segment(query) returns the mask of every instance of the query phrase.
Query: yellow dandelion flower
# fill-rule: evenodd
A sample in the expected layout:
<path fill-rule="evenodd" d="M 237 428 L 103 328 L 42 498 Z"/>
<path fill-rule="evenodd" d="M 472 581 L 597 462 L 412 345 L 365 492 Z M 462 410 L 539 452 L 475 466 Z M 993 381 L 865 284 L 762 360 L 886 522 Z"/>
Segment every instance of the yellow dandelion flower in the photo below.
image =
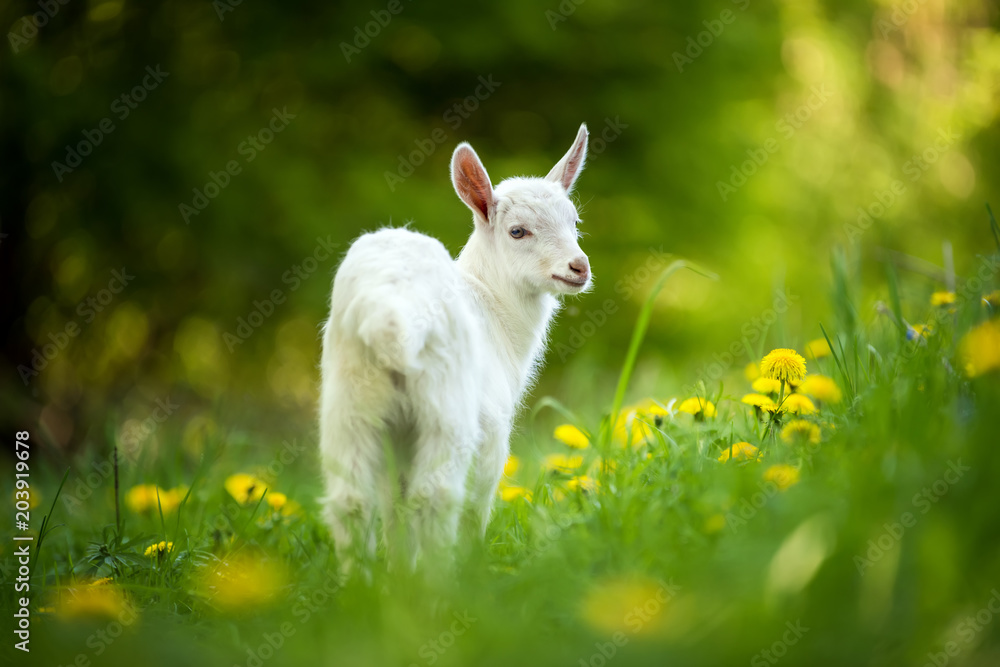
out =
<path fill-rule="evenodd" d="M 924 324 L 914 324 L 912 325 L 907 325 L 906 336 L 907 340 L 914 340 L 920 337 L 925 339 L 933 334 L 933 329 L 931 326 Z"/>
<path fill-rule="evenodd" d="M 639 632 L 651 634 L 656 632 L 669 603 L 658 604 L 655 610 L 650 612 L 649 601 L 653 600 L 664 601 L 666 591 L 661 584 L 644 576 L 620 576 L 593 583 L 585 593 L 582 603 L 581 615 L 585 623 L 602 635 L 610 636 L 625 629 L 626 621 L 635 610 L 645 608 L 647 613 L 644 617 L 648 622 L 642 623 Z"/>
<path fill-rule="evenodd" d="M 243 473 L 238 473 L 228 477 L 225 481 L 224 486 L 231 496 L 238 502 L 244 505 L 256 503 L 260 500 L 267 488 L 267 484 L 255 476 Z"/>
<path fill-rule="evenodd" d="M 798 469 L 793 466 L 785 464 L 777 464 L 769 467 L 763 474 L 763 479 L 776 485 L 779 490 L 784 490 L 798 483 L 800 478 L 800 473 Z"/>
<path fill-rule="evenodd" d="M 521 464 L 520 460 L 517 456 L 509 455 L 504 466 L 504 475 L 507 477 L 512 477 L 518 470 Z"/>
<path fill-rule="evenodd" d="M 607 474 L 611 474 L 615 472 L 617 468 L 617 463 L 612 459 L 597 458 L 588 468 L 587 474 L 591 476 L 596 476 L 602 473 Z"/>
<path fill-rule="evenodd" d="M 583 464 L 583 457 L 576 455 L 571 456 L 559 453 L 547 455 L 543 460 L 543 468 L 549 472 L 558 472 L 570 474 Z"/>
<path fill-rule="evenodd" d="M 942 306 L 955 304 L 956 300 L 956 295 L 954 292 L 946 291 L 935 291 L 930 298 L 930 302 L 932 306 Z"/>
<path fill-rule="evenodd" d="M 818 359 L 830 356 L 832 352 L 828 342 L 825 338 L 821 338 L 812 340 L 806 343 L 805 348 L 806 354 L 809 358 Z"/>
<path fill-rule="evenodd" d="M 747 460 L 754 460 L 759 461 L 762 456 L 757 447 L 747 442 L 738 442 L 724 449 L 722 453 L 717 459 L 721 462 L 727 462 L 731 456 L 734 461 Z"/>
<path fill-rule="evenodd" d="M 266 502 L 273 510 L 280 511 L 287 505 L 288 501 L 286 494 L 276 492 L 272 493 L 268 493 L 266 497 Z"/>
<path fill-rule="evenodd" d="M 818 444 L 821 439 L 821 431 L 819 426 L 811 422 L 799 419 L 789 422 L 782 430 L 780 434 L 783 441 L 789 444 L 802 443 L 808 442 L 814 444 Z"/>
<path fill-rule="evenodd" d="M 785 398 L 782 406 L 783 410 L 795 414 L 807 415 L 816 413 L 817 409 L 815 405 L 808 397 L 801 394 L 791 394 Z"/>
<path fill-rule="evenodd" d="M 126 612 L 137 613 L 132 607 L 119 587 L 111 585 L 103 585 L 97 586 L 92 585 L 79 588 L 70 588 L 67 595 L 61 596 L 54 609 L 55 613 L 65 618 L 79 618 L 98 617 L 110 619 L 121 619 Z"/>
<path fill-rule="evenodd" d="M 146 484 L 133 487 L 126 492 L 124 500 L 126 506 L 133 512 L 139 514 L 149 513 L 156 514 L 161 509 L 166 514 L 173 512 L 178 506 L 186 494 L 186 489 L 182 487 L 171 490 L 161 488 L 154 484 Z"/>
<path fill-rule="evenodd" d="M 670 412 L 661 405 L 659 403 L 653 402 L 646 411 L 646 414 L 650 415 L 654 417 L 665 417 L 670 415 Z"/>
<path fill-rule="evenodd" d="M 199 582 L 199 591 L 206 597 L 210 598 L 213 604 L 224 610 L 237 612 L 256 608 L 275 599 L 287 582 L 287 576 L 280 564 L 273 561 L 266 561 L 250 556 L 237 556 L 229 560 L 220 562 L 213 568 L 205 571 Z"/>
<path fill-rule="evenodd" d="M 712 534 L 719 532 L 726 526 L 726 520 L 724 515 L 717 513 L 706 518 L 703 528 L 705 533 Z"/>
<path fill-rule="evenodd" d="M 968 376 L 975 377 L 1000 369 L 1000 320 L 995 319 L 983 323 L 970 330 L 962 339 L 959 345 L 959 355 Z"/>
<path fill-rule="evenodd" d="M 803 381 L 797 389 L 800 394 L 804 394 L 824 403 L 839 403 L 842 399 L 842 393 L 835 381 L 826 376 L 817 374 L 809 374 Z"/>
<path fill-rule="evenodd" d="M 694 415 L 696 417 L 706 417 L 710 418 L 716 416 L 716 408 L 712 402 L 700 397 L 695 397 L 684 400 L 680 405 L 678 411 Z"/>
<path fill-rule="evenodd" d="M 645 420 L 645 416 L 634 410 L 624 411 L 619 415 L 613 430 L 613 440 L 622 446 L 637 446 L 643 444 L 646 439 L 652 435 L 652 428 Z"/>
<path fill-rule="evenodd" d="M 553 435 L 556 439 L 570 447 L 576 449 L 584 449 L 588 448 L 590 444 L 589 439 L 585 433 L 575 426 L 570 424 L 564 424 L 556 427 Z"/>
<path fill-rule="evenodd" d="M 504 502 L 511 502 L 522 497 L 526 502 L 531 502 L 532 498 L 531 492 L 526 488 L 519 486 L 512 486 L 502 485 L 499 489 L 499 495 Z"/>
<path fill-rule="evenodd" d="M 113 577 L 104 577 L 94 581 L 89 584 L 91 586 L 101 586 L 113 583 Z"/>
<path fill-rule="evenodd" d="M 761 409 L 771 415 L 782 414 L 787 411 L 784 402 L 780 405 L 774 402 L 761 406 Z"/>
<path fill-rule="evenodd" d="M 751 393 L 743 396 L 741 400 L 742 403 L 752 406 L 756 408 L 761 408 L 774 403 L 773 400 L 769 397 L 762 394 L 755 393 Z"/>
<path fill-rule="evenodd" d="M 649 415 L 658 402 L 651 398 L 646 398 L 630 406 L 623 406 L 622 411 L 625 412 L 634 412 L 640 415 Z"/>
<path fill-rule="evenodd" d="M 744 368 L 743 372 L 746 379 L 751 382 L 759 378 L 761 374 L 759 365 L 755 362 L 749 362 Z"/>
<path fill-rule="evenodd" d="M 777 396 L 780 391 L 780 381 L 771 378 L 761 377 L 752 382 L 752 387 L 754 391 L 760 394 L 767 394 Z"/>
<path fill-rule="evenodd" d="M 596 490 L 599 485 L 597 481 L 586 475 L 575 476 L 568 480 L 565 485 L 568 490 L 575 491 L 580 490 L 588 492 L 592 492 Z"/>
<path fill-rule="evenodd" d="M 144 513 L 148 511 L 156 505 L 157 492 L 160 490 L 156 485 L 137 485 L 128 490 L 125 495 L 124 501 L 126 506 L 132 511 L 136 513 Z"/>
<path fill-rule="evenodd" d="M 280 512 L 282 516 L 287 517 L 299 515 L 302 513 L 302 506 L 298 503 L 292 500 L 288 500 L 281 509 Z"/>
<path fill-rule="evenodd" d="M 161 541 L 161 542 L 152 544 L 145 550 L 144 555 L 148 557 L 156 557 L 168 552 L 172 551 L 173 543 L 171 542 Z"/>
<path fill-rule="evenodd" d="M 765 356 L 761 363 L 762 376 L 781 381 L 796 382 L 806 375 L 806 360 L 796 352 L 790 349 L 779 348 L 772 351 Z"/>

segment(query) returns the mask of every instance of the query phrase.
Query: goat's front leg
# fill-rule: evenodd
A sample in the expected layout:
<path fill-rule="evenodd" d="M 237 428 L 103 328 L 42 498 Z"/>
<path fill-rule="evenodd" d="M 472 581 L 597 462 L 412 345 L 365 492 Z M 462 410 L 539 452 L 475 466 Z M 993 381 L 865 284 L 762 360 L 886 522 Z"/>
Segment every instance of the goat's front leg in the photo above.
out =
<path fill-rule="evenodd" d="M 502 476 L 509 453 L 509 428 L 488 429 L 477 453 L 471 486 L 470 506 L 481 537 L 485 536 L 498 486 Z"/>

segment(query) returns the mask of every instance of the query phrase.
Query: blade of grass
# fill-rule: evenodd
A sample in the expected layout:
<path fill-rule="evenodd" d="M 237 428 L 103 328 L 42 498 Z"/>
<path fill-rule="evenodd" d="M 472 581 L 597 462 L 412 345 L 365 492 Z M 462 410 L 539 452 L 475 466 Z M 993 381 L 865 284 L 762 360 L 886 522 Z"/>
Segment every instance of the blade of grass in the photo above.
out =
<path fill-rule="evenodd" d="M 530 421 L 534 424 L 536 418 L 539 413 L 546 408 L 551 408 L 565 418 L 568 422 L 578 426 L 582 424 L 582 421 L 578 415 L 556 399 L 552 397 L 547 396 L 540 399 L 532 410 L 530 417 Z"/>
<path fill-rule="evenodd" d="M 59 526 L 46 530 L 50 523 L 58 499 L 70 472 L 70 468 L 67 468 L 64 474 L 60 484 L 54 497 L 48 513 L 44 516 L 40 527 L 39 534 L 34 556 L 29 573 L 29 578 L 33 575 L 35 567 L 37 563 L 45 537 L 53 530 Z"/>
<path fill-rule="evenodd" d="M 995 241 L 997 245 L 998 251 L 1000 251 L 1000 228 L 989 204 L 987 202 L 986 208 L 989 215 L 991 229 L 993 233 Z"/>
<path fill-rule="evenodd" d="M 906 328 L 902 314 L 898 285 L 898 277 L 894 265 L 890 262 L 885 263 L 889 293 L 889 298 L 890 306 L 895 317 L 894 323 L 902 335 L 906 336 Z"/>
<path fill-rule="evenodd" d="M 851 379 L 850 375 L 847 371 L 845 366 L 831 340 L 822 324 L 820 324 L 820 328 L 831 351 L 831 356 L 833 356 L 836 364 L 842 375 L 847 385 L 851 386 L 852 398 L 854 397 L 854 385 Z"/>
<path fill-rule="evenodd" d="M 119 465 L 117 441 L 112 440 L 114 475 L 114 500 L 115 506 L 116 528 L 118 534 L 121 534 L 122 528 L 120 516 L 120 504 Z"/>
<path fill-rule="evenodd" d="M 625 393 L 635 365 L 640 347 L 651 319 L 653 306 L 656 298 L 670 276 L 680 269 L 685 268 L 712 280 L 717 280 L 718 276 L 697 266 L 685 260 L 675 260 L 661 274 L 654 285 L 641 310 L 637 320 L 615 392 L 612 407 L 610 422 L 602 435 L 602 445 L 606 448 L 610 443 L 612 433 L 624 400 Z"/>

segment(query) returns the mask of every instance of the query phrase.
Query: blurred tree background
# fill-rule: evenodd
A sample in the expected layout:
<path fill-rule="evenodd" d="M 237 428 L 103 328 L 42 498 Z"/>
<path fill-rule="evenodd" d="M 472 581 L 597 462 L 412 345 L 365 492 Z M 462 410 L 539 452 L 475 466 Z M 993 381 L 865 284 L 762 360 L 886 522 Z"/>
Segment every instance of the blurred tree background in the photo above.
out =
<path fill-rule="evenodd" d="M 4 423 L 41 424 L 45 443 L 72 449 L 153 415 L 159 402 L 176 402 L 184 413 L 211 405 L 214 421 L 226 428 L 309 430 L 318 380 L 319 330 L 338 258 L 361 231 L 408 221 L 458 252 L 472 226 L 448 179 L 448 158 L 459 140 L 473 143 L 495 182 L 512 175 L 543 175 L 567 148 L 582 120 L 592 129 L 589 164 L 576 188 L 597 289 L 569 303 L 557 325 L 537 395 L 552 394 L 570 404 L 586 403 L 594 392 L 609 393 L 637 313 L 664 253 L 690 258 L 721 275 L 716 283 L 692 274 L 677 277 L 660 296 L 637 383 L 644 392 L 677 392 L 683 384 L 738 372 L 749 356 L 725 357 L 732 344 L 763 330 L 754 323 L 785 292 L 791 308 L 768 332 L 769 341 L 791 346 L 821 335 L 815 323 L 827 317 L 830 249 L 842 246 L 852 271 L 881 275 L 887 257 L 917 269 L 907 289 L 933 290 L 948 274 L 942 243 L 951 243 L 958 272 L 968 271 L 989 240 L 984 208 L 998 176 L 1000 49 L 997 4 L 985 0 L 626 2 L 603 0 L 514 1 L 476 6 L 381 0 L 372 3 L 72 0 L 16 1 L 0 6 L 9 45 L 0 56 L 0 166 L 4 336 Z"/>

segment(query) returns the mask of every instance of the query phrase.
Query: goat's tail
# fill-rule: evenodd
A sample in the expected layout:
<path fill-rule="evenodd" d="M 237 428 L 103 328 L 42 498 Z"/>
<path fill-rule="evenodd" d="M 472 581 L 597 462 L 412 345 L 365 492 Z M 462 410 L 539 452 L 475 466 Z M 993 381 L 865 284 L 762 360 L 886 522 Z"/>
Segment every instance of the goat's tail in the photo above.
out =
<path fill-rule="evenodd" d="M 421 368 L 419 356 L 426 344 L 430 326 L 425 316 L 409 303 L 400 299 L 399 294 L 368 294 L 355 297 L 344 312 L 342 324 L 345 330 L 357 336 L 371 352 L 375 363 L 386 370 L 405 371 Z"/>

